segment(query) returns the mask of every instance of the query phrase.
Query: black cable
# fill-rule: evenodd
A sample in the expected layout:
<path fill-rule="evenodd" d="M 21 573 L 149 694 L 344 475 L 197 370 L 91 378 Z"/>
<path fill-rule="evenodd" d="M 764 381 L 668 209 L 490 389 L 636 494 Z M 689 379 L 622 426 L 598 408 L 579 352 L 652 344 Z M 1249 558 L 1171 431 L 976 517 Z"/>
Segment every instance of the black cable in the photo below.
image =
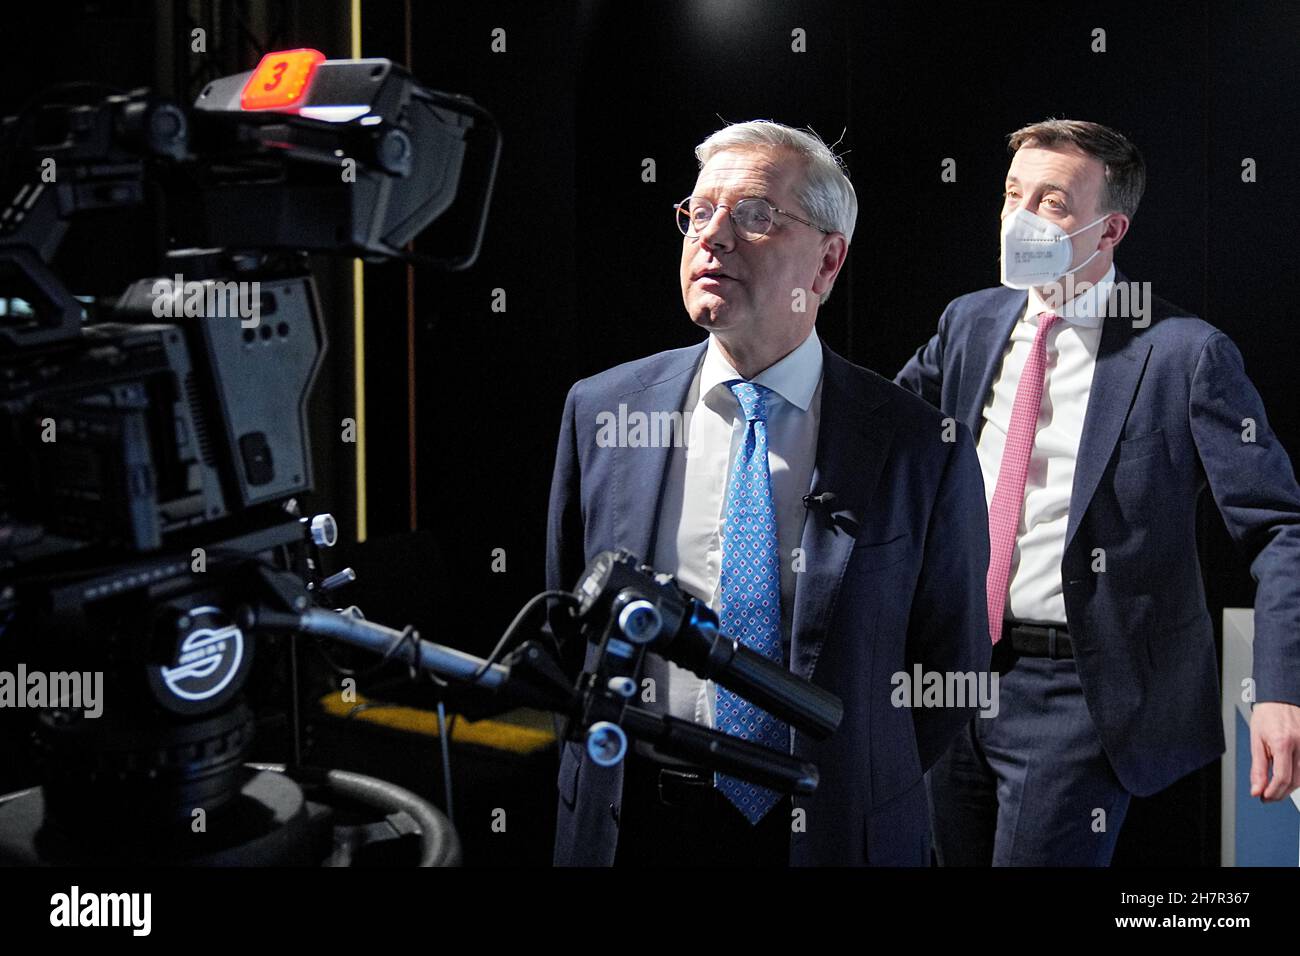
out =
<path fill-rule="evenodd" d="M 446 810 L 446 814 L 454 827 L 455 822 L 454 814 L 450 762 L 450 733 L 446 719 L 446 714 L 443 700 L 439 697 L 437 701 L 437 709 L 439 725 L 439 732 L 443 771 L 443 780 Z"/>
<path fill-rule="evenodd" d="M 538 603 L 553 598 L 577 604 L 580 600 L 570 592 L 559 590 L 548 590 L 533 596 L 516 615 L 489 656 L 472 677 L 469 682 L 476 683 L 502 655 L 527 616 Z M 437 700 L 437 705 L 443 769 L 446 812 L 454 827 L 454 817 L 450 762 L 450 741 L 459 713 L 454 713 L 449 723 L 446 719 L 444 703 L 441 694 Z M 563 656 L 558 640 L 552 632 L 550 636 L 558 657 Z M 447 682 L 436 681 L 444 688 Z M 559 734 L 557 729 L 556 736 L 558 741 Z"/>
<path fill-rule="evenodd" d="M 399 706 L 393 702 L 383 701 L 368 701 L 361 703 L 354 704 L 353 706 L 344 717 L 345 720 L 350 720 L 357 715 L 371 709 Z"/>
<path fill-rule="evenodd" d="M 493 650 L 483 664 L 468 680 L 475 684 L 499 659 L 520 626 L 527 616 L 539 603 L 549 598 L 564 600 L 577 606 L 579 598 L 570 592 L 561 590 L 548 590 L 537 594 L 526 603 L 511 622 Z"/>
<path fill-rule="evenodd" d="M 551 598 L 577 605 L 580 599 L 570 592 L 561 590 L 548 590 L 533 596 L 515 616 L 488 657 L 468 682 L 475 683 L 499 660 L 514 639 L 516 633 L 535 607 Z M 419 673 L 419 632 L 411 625 L 407 625 L 402 632 L 389 646 L 375 665 L 362 671 L 355 671 L 337 664 L 323 651 L 322 641 L 312 642 L 323 659 L 336 673 L 357 677 L 368 677 L 386 664 L 407 643 L 411 644 L 410 674 L 413 681 Z M 448 722 L 442 695 L 438 693 L 436 707 L 438 720 L 446 816 L 454 823 L 454 808 L 450 761 L 450 741 L 459 713 L 454 713 Z M 374 702 L 353 706 L 344 719 L 350 719 L 357 714 L 373 707 L 394 705 Z M 428 671 L 428 676 L 439 690 L 445 690 L 450 684 Z M 549 634 L 558 658 L 562 656 L 562 649 L 554 632 Z M 562 738 L 553 714 L 553 725 L 557 742 Z M 258 559 L 257 555 L 248 555 L 249 558 Z"/>

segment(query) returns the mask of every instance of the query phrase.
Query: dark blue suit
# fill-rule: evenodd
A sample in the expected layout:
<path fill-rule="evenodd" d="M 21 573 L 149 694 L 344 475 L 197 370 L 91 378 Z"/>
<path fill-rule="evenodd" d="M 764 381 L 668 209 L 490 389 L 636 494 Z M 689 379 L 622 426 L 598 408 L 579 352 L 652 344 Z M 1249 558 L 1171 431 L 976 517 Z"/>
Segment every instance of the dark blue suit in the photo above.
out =
<path fill-rule="evenodd" d="M 1257 700 L 1300 704 L 1300 493 L 1290 460 L 1269 426 L 1261 398 L 1247 376 L 1238 350 L 1223 332 L 1159 299 L 1152 299 L 1149 327 L 1139 328 L 1110 309 L 1104 323 L 1077 457 L 1061 571 L 1067 620 L 1085 701 L 1114 773 L 1130 793 L 1148 796 L 1216 758 L 1224 749 L 1213 625 L 1206 605 L 1196 543 L 1196 505 L 1207 485 L 1256 582 L 1254 662 Z M 962 296 L 946 307 L 933 338 L 901 370 L 895 380 L 966 425 L 978 441 L 983 411 L 1013 326 L 1027 307 L 1027 292 L 998 287 Z M 1092 571 L 1094 549 L 1105 550 L 1105 573 Z M 1253 441 L 1243 441 L 1248 419 L 1254 422 Z"/>
<path fill-rule="evenodd" d="M 929 863 L 929 821 L 923 775 L 974 710 L 950 708 L 894 708 L 892 675 L 920 663 L 924 671 L 971 672 L 987 669 L 990 654 L 985 589 L 988 543 L 982 479 L 970 434 L 960 427 L 944 441 L 943 418 L 931 406 L 868 370 L 852 365 L 823 345 L 823 388 L 812 492 L 834 492 L 830 513 L 809 512 L 801 540 L 807 568 L 797 575 L 789 667 L 842 698 L 845 716 L 835 735 L 820 743 L 795 730 L 794 754 L 819 765 L 821 783 L 815 795 L 794 800 L 806 813 L 806 831 L 791 835 L 790 862 L 796 865 L 848 864 L 923 865 Z M 656 519 L 671 448 L 599 448 L 596 416 L 627 404 L 628 413 L 680 411 L 707 342 L 621 365 L 573 385 L 565 405 L 549 509 L 547 588 L 572 588 L 588 560 L 602 550 L 623 546 L 644 559 L 654 553 Z M 589 761 L 581 744 L 569 743 L 562 747 L 555 861 L 559 865 L 610 865 L 616 849 L 624 767 L 602 768 Z M 649 654 L 646 676 L 662 677 L 666 662 Z"/>

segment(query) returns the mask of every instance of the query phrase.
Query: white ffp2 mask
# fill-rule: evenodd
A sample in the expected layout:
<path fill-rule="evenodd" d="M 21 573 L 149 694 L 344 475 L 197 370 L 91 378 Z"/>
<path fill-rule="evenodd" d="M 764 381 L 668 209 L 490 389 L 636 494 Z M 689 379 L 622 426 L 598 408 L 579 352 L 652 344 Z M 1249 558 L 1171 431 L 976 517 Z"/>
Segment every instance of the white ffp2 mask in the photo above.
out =
<path fill-rule="evenodd" d="M 1060 226 L 1023 208 L 1018 208 L 1003 219 L 1001 230 L 1001 284 L 1014 289 L 1026 289 L 1045 285 L 1081 269 L 1099 253 L 1099 249 L 1072 270 L 1069 264 L 1073 258 L 1072 238 L 1107 218 L 1108 213 L 1068 235 Z"/>

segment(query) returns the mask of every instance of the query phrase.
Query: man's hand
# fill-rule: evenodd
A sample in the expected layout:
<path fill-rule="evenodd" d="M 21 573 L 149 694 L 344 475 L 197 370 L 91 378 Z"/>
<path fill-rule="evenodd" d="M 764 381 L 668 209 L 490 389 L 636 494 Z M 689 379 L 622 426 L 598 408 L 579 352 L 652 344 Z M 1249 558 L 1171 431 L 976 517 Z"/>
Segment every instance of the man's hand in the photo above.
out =
<path fill-rule="evenodd" d="M 1280 801 L 1300 786 L 1300 707 L 1285 702 L 1259 702 L 1254 705 L 1250 725 L 1252 763 L 1250 776 L 1252 797 L 1262 796 L 1264 802 Z M 1270 760 L 1272 764 L 1272 781 L 1268 777 Z"/>

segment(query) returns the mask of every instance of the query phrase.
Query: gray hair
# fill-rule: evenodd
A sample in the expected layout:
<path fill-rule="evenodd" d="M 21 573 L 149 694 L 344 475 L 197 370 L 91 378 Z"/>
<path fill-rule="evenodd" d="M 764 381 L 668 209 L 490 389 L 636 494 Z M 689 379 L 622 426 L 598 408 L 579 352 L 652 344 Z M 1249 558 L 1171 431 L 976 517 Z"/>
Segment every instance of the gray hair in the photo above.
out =
<path fill-rule="evenodd" d="M 774 148 L 788 149 L 805 160 L 804 177 L 794 188 L 796 198 L 816 226 L 829 232 L 840 232 L 851 242 L 857 215 L 857 199 L 844 162 L 815 132 L 796 129 L 770 120 L 755 120 L 729 125 L 713 133 L 695 148 L 695 153 L 701 169 L 716 154 L 723 151 Z M 829 287 L 820 299 L 824 302 L 830 293 Z"/>

